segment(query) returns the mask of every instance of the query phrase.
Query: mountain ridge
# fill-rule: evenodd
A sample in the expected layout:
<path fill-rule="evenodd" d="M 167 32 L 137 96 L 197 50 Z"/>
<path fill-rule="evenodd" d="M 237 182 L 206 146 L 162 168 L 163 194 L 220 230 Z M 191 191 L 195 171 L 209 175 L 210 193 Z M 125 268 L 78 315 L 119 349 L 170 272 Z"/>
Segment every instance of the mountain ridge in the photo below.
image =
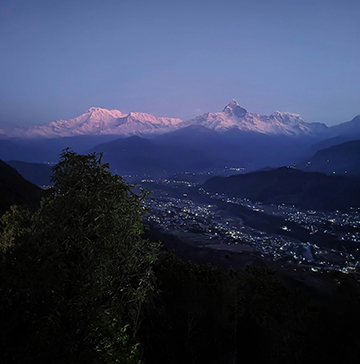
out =
<path fill-rule="evenodd" d="M 256 132 L 271 135 L 291 135 L 295 136 L 302 135 L 315 136 L 321 128 L 325 131 L 327 129 L 326 125 L 317 123 L 313 127 L 313 123 L 306 123 L 300 115 L 292 113 L 276 111 L 269 116 L 251 113 L 239 105 L 234 98 L 221 112 L 211 113 L 206 113 L 186 122 L 189 125 L 201 125 L 216 131 L 223 132 L 235 129 L 246 132 Z"/>
<path fill-rule="evenodd" d="M 118 110 L 109 110 L 97 107 L 92 107 L 76 118 L 65 120 L 59 120 L 38 126 L 34 126 L 23 128 L 17 127 L 1 133 L 9 137 L 28 138 L 50 138 L 67 137 L 83 135 L 109 135 L 113 134 L 127 136 L 141 134 L 143 133 L 148 134 L 157 133 L 161 128 L 171 131 L 176 129 L 176 125 L 182 121 L 176 118 L 169 118 L 157 117 L 144 113 L 136 113 L 132 112 L 125 114 Z"/>
<path fill-rule="evenodd" d="M 253 201 L 260 201 L 266 204 L 277 204 L 282 203 L 289 204 L 293 204 L 299 207 L 325 211 L 332 211 L 338 209 L 344 211 L 348 210 L 352 206 L 360 207 L 360 191 L 359 189 L 360 177 L 329 176 L 324 173 L 318 172 L 306 172 L 290 167 L 282 167 L 266 171 L 258 171 L 226 177 L 219 176 L 211 178 L 204 183 L 202 187 L 211 192 L 224 193 L 231 197 L 246 197 Z"/>
<path fill-rule="evenodd" d="M 71 119 L 54 121 L 39 126 L 17 127 L 0 131 L 3 137 L 22 138 L 54 138 L 84 135 L 117 135 L 125 137 L 133 135 L 147 136 L 163 134 L 194 125 L 199 125 L 218 132 L 224 132 L 235 129 L 244 132 L 253 132 L 271 135 L 306 136 L 312 137 L 327 133 L 329 129 L 325 124 L 317 123 L 308 123 L 298 114 L 276 111 L 269 116 L 249 112 L 233 99 L 222 111 L 213 113 L 209 112 L 186 121 L 177 118 L 165 117 L 156 117 L 147 113 L 135 112 L 124 114 L 118 110 L 110 110 L 98 107 L 92 107 L 79 116 Z"/>
<path fill-rule="evenodd" d="M 312 172 L 317 171 L 325 173 L 328 175 L 360 176 L 360 140 L 352 140 L 336 144 L 326 148 L 320 149 L 311 157 L 296 164 L 296 167 L 304 171 Z"/>

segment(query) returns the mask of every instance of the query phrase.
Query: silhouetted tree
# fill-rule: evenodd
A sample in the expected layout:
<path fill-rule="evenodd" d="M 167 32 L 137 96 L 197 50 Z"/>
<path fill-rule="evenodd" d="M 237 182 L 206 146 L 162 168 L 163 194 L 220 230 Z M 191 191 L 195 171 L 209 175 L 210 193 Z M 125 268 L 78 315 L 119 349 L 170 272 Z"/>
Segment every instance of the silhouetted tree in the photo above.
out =
<path fill-rule="evenodd" d="M 108 170 L 109 166 L 101 163 L 101 154 L 79 155 L 67 149 L 63 153 L 53 171 L 54 186 L 46 193 L 37 212 L 33 214 L 13 208 L 2 218 L 3 230 L 0 238 L 1 250 L 1 275 L 2 355 L 9 362 L 79 363 L 83 362 L 100 363 L 140 363 L 140 352 L 134 339 L 142 317 L 142 306 L 153 287 L 152 265 L 157 258 L 157 245 L 141 239 L 143 230 L 142 217 L 144 210 L 142 202 L 147 193 L 134 194 L 131 188 L 120 176 L 111 174 Z"/>

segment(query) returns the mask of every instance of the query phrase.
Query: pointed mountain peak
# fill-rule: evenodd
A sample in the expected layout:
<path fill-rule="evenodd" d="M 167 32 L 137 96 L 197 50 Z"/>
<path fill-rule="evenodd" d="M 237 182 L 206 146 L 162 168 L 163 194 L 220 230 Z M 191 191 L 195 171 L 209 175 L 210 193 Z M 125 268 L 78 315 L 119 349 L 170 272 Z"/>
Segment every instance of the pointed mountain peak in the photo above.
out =
<path fill-rule="evenodd" d="M 106 110 L 107 109 L 103 109 L 99 107 L 93 107 L 89 108 L 86 112 L 87 113 L 92 113 L 98 111 Z"/>
<path fill-rule="evenodd" d="M 242 118 L 247 114 L 247 110 L 243 108 L 239 105 L 235 99 L 234 99 L 224 108 L 223 113 L 230 117 L 233 116 L 240 118 Z"/>
<path fill-rule="evenodd" d="M 234 99 L 224 108 L 226 109 L 228 107 L 232 109 L 233 109 L 237 106 L 239 106 L 238 102 Z"/>

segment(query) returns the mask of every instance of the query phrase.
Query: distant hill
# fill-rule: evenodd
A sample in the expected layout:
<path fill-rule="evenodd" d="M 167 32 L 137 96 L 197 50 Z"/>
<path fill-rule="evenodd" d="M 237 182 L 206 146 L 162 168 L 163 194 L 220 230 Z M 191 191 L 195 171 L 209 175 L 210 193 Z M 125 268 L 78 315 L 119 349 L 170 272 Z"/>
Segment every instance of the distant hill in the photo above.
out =
<path fill-rule="evenodd" d="M 11 160 L 12 161 L 6 161 L 6 163 L 17 170 L 25 179 L 38 186 L 46 186 L 50 185 L 50 181 L 52 173 L 52 167 L 46 164 L 36 163 L 32 163 L 19 161 L 15 161 Z"/>
<path fill-rule="evenodd" d="M 211 171 L 216 169 L 233 168 L 243 168 L 247 171 L 255 170 L 266 166 L 279 167 L 283 165 L 289 165 L 304 157 L 304 152 L 309 146 L 313 140 L 308 137 L 295 138 L 283 135 L 274 136 L 258 133 L 245 133 L 237 130 L 219 133 L 201 126 L 193 125 L 186 128 L 149 139 L 142 138 L 137 136 L 119 139 L 93 147 L 90 151 L 104 152 L 104 161 L 109 162 L 112 170 L 122 174 L 137 174 L 142 176 L 148 174 L 153 177 L 169 176 L 174 173 Z"/>
<path fill-rule="evenodd" d="M 338 125 L 333 126 L 329 128 L 329 133 L 334 136 L 351 137 L 352 139 L 359 138 L 360 138 L 360 115 L 357 115 L 350 121 L 342 123 Z"/>
<path fill-rule="evenodd" d="M 112 171 L 121 174 L 137 174 L 141 177 L 148 175 L 159 177 L 171 174 L 180 171 L 197 171 L 206 168 L 212 168 L 216 166 L 216 162 L 212 161 L 207 155 L 206 150 L 202 150 L 191 145 L 176 145 L 172 143 L 167 144 L 154 139 L 147 139 L 136 136 L 120 139 L 95 146 L 90 151 L 100 152 L 104 153 L 103 161 L 109 163 Z"/>
<path fill-rule="evenodd" d="M 38 208 L 41 196 L 41 189 L 25 179 L 12 167 L 0 160 L 0 214 L 3 214 L 10 206 L 14 204 L 24 206 L 25 205 L 31 208 Z"/>
<path fill-rule="evenodd" d="M 39 162 L 43 160 L 44 151 L 39 148 L 34 144 L 31 145 L 23 143 L 22 141 L 13 139 L 0 139 L 0 160 L 11 160 L 9 159 L 17 160 L 22 160 L 32 162 Z"/>
<path fill-rule="evenodd" d="M 333 146 L 337 145 L 350 141 L 356 140 L 359 138 L 353 137 L 354 138 L 343 136 L 339 136 L 335 137 L 322 140 L 310 146 L 308 150 L 308 158 L 312 157 L 316 152 L 320 150 L 329 148 Z"/>
<path fill-rule="evenodd" d="M 360 177 L 352 177 L 328 176 L 322 173 L 314 172 L 310 173 L 286 167 L 282 167 L 274 170 L 250 173 L 246 174 L 227 177 L 215 177 L 208 180 L 203 186 L 205 189 L 215 193 L 224 193 L 230 196 L 241 197 L 246 197 L 253 201 L 257 201 L 269 204 L 277 204 L 281 203 L 290 204 L 294 204 L 299 207 L 320 210 L 347 210 L 352 206 L 360 207 Z"/>
<path fill-rule="evenodd" d="M 97 135 L 93 136 L 81 135 L 80 136 L 56 138 L 50 139 L 43 138 L 25 139 L 14 138 L 10 139 L 0 139 L 0 159 L 5 160 L 14 160 L 35 163 L 57 162 L 62 150 L 68 147 L 78 153 L 83 154 L 96 145 L 120 138 L 119 136 L 109 135 Z"/>
<path fill-rule="evenodd" d="M 304 171 L 312 172 L 313 171 L 323 172 L 329 175 L 347 175 L 360 176 L 360 140 L 353 140 L 317 151 L 312 157 L 297 164 L 296 167 Z"/>

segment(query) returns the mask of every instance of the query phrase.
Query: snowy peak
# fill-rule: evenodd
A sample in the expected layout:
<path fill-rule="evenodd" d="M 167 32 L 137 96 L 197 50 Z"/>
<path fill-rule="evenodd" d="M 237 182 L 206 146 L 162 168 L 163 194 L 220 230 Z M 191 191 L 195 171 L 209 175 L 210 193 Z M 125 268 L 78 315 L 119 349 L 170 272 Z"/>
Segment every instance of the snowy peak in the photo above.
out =
<path fill-rule="evenodd" d="M 270 115 L 269 119 L 272 120 L 276 120 L 282 123 L 282 124 L 295 125 L 299 124 L 304 123 L 304 121 L 302 117 L 298 114 L 297 114 L 286 112 L 275 111 L 274 113 Z"/>
<path fill-rule="evenodd" d="M 314 135 L 318 133 L 318 131 L 313 124 L 305 123 L 300 115 L 286 112 L 281 112 L 277 111 L 269 116 L 263 115 L 259 115 L 255 113 L 250 113 L 239 105 L 236 100 L 232 100 L 228 105 L 226 105 L 222 112 L 212 113 L 208 113 L 197 117 L 188 123 L 191 124 L 200 125 L 219 132 L 225 132 L 231 130 L 238 130 L 246 132 L 254 132 L 272 135 L 290 135 L 294 136 L 305 135 Z"/>
<path fill-rule="evenodd" d="M 150 123 L 155 126 L 175 126 L 180 124 L 184 121 L 178 118 L 156 117 L 152 115 L 145 113 L 134 112 L 130 112 L 126 117 L 127 120 L 133 122 L 140 122 L 144 123 L 145 122 Z"/>
<path fill-rule="evenodd" d="M 114 118 L 118 118 L 124 116 L 119 110 L 110 110 L 98 107 L 92 107 L 89 109 L 83 114 L 80 117 L 84 115 L 88 115 L 90 118 L 101 119 Z"/>
<path fill-rule="evenodd" d="M 224 108 L 223 113 L 230 117 L 234 116 L 238 118 L 242 118 L 247 114 L 247 110 L 243 108 L 239 105 L 235 99 L 234 99 Z"/>
<path fill-rule="evenodd" d="M 231 110 L 231 111 L 235 108 L 239 106 L 238 102 L 234 99 L 227 105 L 226 105 L 224 109 L 223 108 L 223 112 L 226 112 L 226 110 Z"/>
<path fill-rule="evenodd" d="M 224 108 L 230 107 L 228 108 L 232 108 L 232 109 L 240 105 L 238 103 L 235 99 L 231 99 L 233 100 Z"/>

